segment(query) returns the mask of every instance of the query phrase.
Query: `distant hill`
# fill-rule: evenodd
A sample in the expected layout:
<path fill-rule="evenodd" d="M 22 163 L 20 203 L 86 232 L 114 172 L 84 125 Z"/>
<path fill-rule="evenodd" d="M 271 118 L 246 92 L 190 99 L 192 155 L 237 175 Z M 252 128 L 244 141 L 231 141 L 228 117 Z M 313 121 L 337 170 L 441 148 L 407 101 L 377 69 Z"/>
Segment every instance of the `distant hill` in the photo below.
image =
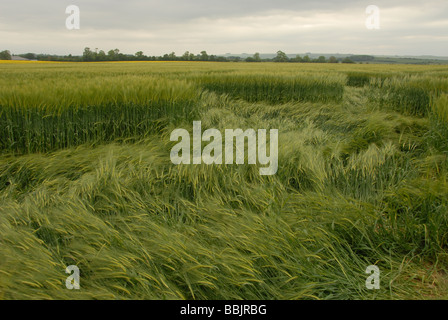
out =
<path fill-rule="evenodd" d="M 315 59 L 322 55 L 327 59 L 331 56 L 341 59 L 348 57 L 355 62 L 370 63 L 399 64 L 448 64 L 448 56 L 438 56 L 426 55 L 418 56 L 406 55 L 402 56 L 398 55 L 358 55 L 352 54 L 330 53 L 312 53 L 309 52 L 305 53 L 287 53 L 288 58 L 294 58 L 298 55 L 302 57 L 308 55 L 311 59 Z M 243 59 L 254 56 L 253 54 L 243 53 L 239 54 L 227 53 L 219 56 L 230 57 L 239 57 Z M 276 57 L 277 53 L 260 53 L 260 59 L 271 59 Z"/>

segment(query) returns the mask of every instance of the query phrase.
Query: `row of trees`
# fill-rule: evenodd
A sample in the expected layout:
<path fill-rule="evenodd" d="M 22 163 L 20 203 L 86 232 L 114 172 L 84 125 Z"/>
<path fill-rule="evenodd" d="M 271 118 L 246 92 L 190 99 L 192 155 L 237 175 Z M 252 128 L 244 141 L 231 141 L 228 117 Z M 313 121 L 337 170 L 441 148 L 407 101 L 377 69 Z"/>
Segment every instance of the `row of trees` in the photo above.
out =
<path fill-rule="evenodd" d="M 310 63 L 340 63 L 338 62 L 347 63 L 356 63 L 351 58 L 347 57 L 343 58 L 344 59 L 339 59 L 334 56 L 330 56 L 328 61 L 325 56 L 319 56 L 318 58 L 312 59 L 307 55 L 303 57 L 297 54 L 295 58 L 290 58 L 282 51 L 278 51 L 276 57 L 271 60 L 277 62 L 287 62 Z M 247 58 L 246 61 L 251 62 L 260 61 L 259 54 L 256 53 L 252 58 Z M 358 60 L 361 61 L 363 60 Z"/>
<path fill-rule="evenodd" d="M 163 56 L 147 56 L 141 51 L 136 52 L 134 55 L 121 53 L 119 49 L 109 50 L 106 55 L 105 51 L 96 49 L 93 51 L 88 47 L 86 47 L 81 60 L 89 62 L 90 61 L 227 61 L 229 60 L 225 57 L 213 55 L 209 55 L 206 51 L 201 51 L 201 53 L 196 55 L 187 51 L 181 56 L 176 56 L 175 51 L 168 54 L 164 54 Z"/>
<path fill-rule="evenodd" d="M 196 55 L 187 51 L 181 56 L 176 56 L 175 52 L 161 56 L 147 56 L 141 51 L 136 52 L 135 55 L 121 54 L 119 49 L 111 50 L 106 54 L 103 50 L 98 51 L 98 48 L 94 51 L 87 47 L 86 46 L 82 57 L 82 61 L 223 61 L 242 61 L 240 57 L 235 56 L 227 57 L 212 55 L 208 55 L 206 51 L 201 51 L 201 53 Z M 279 62 L 326 63 L 336 63 L 340 62 L 345 63 L 354 63 L 354 61 L 347 57 L 343 59 L 337 59 L 336 57 L 332 56 L 327 60 L 325 56 L 321 56 L 315 59 L 311 59 L 307 54 L 303 58 L 298 55 L 294 58 L 290 58 L 282 51 L 278 51 L 277 56 L 272 59 L 261 59 L 260 55 L 257 51 L 252 57 L 247 57 L 244 61 L 249 62 L 255 62 L 270 61 Z"/>
<path fill-rule="evenodd" d="M 66 56 L 49 55 L 29 53 L 21 55 L 20 56 L 31 60 L 50 61 L 92 62 L 111 61 L 212 61 L 225 62 L 230 61 L 263 62 L 267 62 L 271 61 L 276 62 L 318 63 L 353 63 L 359 61 L 374 57 L 369 56 L 353 56 L 353 59 L 347 57 L 343 59 L 332 56 L 327 59 L 324 55 L 317 58 L 311 59 L 307 54 L 303 57 L 298 55 L 293 58 L 288 57 L 283 51 L 278 51 L 274 58 L 264 58 L 263 60 L 258 52 L 252 56 L 245 59 L 237 56 L 222 56 L 210 55 L 205 51 L 201 51 L 199 55 L 186 51 L 183 55 L 178 56 L 173 52 L 159 56 L 147 56 L 141 50 L 133 54 L 122 54 L 119 49 L 113 49 L 106 52 L 97 48 L 93 50 L 86 46 L 82 56 L 74 56 L 70 55 Z M 9 50 L 0 52 L 0 60 L 11 60 L 11 55 Z M 356 60 L 355 57 L 360 58 Z"/>

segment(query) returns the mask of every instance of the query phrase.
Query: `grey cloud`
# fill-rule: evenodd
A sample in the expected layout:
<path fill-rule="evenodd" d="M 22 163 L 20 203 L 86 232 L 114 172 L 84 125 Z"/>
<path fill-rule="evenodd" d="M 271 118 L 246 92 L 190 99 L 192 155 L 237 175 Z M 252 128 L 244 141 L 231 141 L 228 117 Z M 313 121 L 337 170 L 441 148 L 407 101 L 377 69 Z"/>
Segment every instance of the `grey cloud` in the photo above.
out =
<path fill-rule="evenodd" d="M 322 1 L 308 0 L 304 1 L 292 0 L 219 0 L 173 0 L 169 1 L 151 0 L 147 1 L 139 0 L 119 1 L 115 0 L 109 1 L 104 0 L 90 1 L 85 0 L 69 1 L 52 0 L 30 1 L 21 0 L 0 3 L 0 14 L 1 22 L 17 27 L 29 25 L 51 28 L 60 26 L 64 18 L 66 6 L 73 4 L 80 7 L 84 25 L 93 28 L 113 28 L 150 26 L 155 23 L 180 23 L 203 17 L 211 18 L 232 17 L 250 15 L 256 15 L 271 11 L 287 10 L 294 11 L 334 11 L 357 7 L 361 10 L 366 7 L 368 3 L 362 0 L 353 0 L 340 2 L 326 0 Z"/>
<path fill-rule="evenodd" d="M 18 52 L 28 51 L 67 54 L 79 54 L 85 46 L 107 50 L 116 47 L 130 54 L 140 49 L 153 55 L 175 50 L 179 55 L 184 50 L 206 50 L 212 53 L 261 51 L 283 49 L 292 52 L 315 51 L 338 52 L 417 54 L 446 54 L 448 46 L 444 40 L 448 35 L 447 21 L 448 3 L 444 0 L 429 0 L 423 3 L 416 0 L 380 1 L 350 0 L 345 1 L 251 0 L 198 0 L 144 1 L 140 0 L 118 1 L 57 0 L 1 2 L 0 7 L 0 50 L 9 49 Z M 381 9 L 382 29 L 371 32 L 364 27 L 365 9 L 372 2 Z M 79 6 L 81 11 L 81 30 L 72 32 L 65 29 L 65 7 L 71 4 Z"/>

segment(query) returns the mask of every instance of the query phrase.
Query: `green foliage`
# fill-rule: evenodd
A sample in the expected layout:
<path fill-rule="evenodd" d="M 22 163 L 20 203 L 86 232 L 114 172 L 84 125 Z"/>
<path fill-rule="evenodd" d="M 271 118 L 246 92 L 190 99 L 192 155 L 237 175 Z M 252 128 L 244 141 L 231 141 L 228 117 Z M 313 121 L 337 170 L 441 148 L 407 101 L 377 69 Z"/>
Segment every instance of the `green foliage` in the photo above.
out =
<path fill-rule="evenodd" d="M 393 107 L 395 110 L 413 115 L 424 116 L 428 115 L 431 108 L 431 102 L 433 98 L 437 98 L 439 94 L 448 92 L 448 85 L 445 79 L 428 76 L 417 76 L 413 75 L 409 76 L 405 75 L 406 76 L 385 77 L 378 81 L 373 81 L 372 84 L 375 87 L 381 88 L 381 91 L 377 91 L 378 95 L 373 98 L 377 100 L 382 104 L 387 104 Z"/>
<path fill-rule="evenodd" d="M 289 59 L 286 54 L 287 53 L 283 53 L 285 52 L 279 50 L 277 53 L 277 55 L 273 60 L 273 61 L 278 62 L 285 62 L 289 61 Z"/>
<path fill-rule="evenodd" d="M 12 58 L 10 52 L 7 50 L 3 50 L 5 51 L 1 51 L 0 54 L 0 60 L 11 60 Z"/>
<path fill-rule="evenodd" d="M 371 75 L 367 73 L 353 72 L 351 72 L 347 74 L 347 84 L 348 86 L 357 87 L 362 87 L 370 83 L 370 79 Z"/>
<path fill-rule="evenodd" d="M 331 63 L 338 63 L 338 61 L 336 57 L 332 56 L 330 56 L 328 62 Z"/>
<path fill-rule="evenodd" d="M 0 161 L 0 299 L 435 299 L 447 299 L 448 287 L 445 275 L 448 269 L 448 172 L 446 122 L 446 69 L 337 64 L 215 64 L 195 63 L 137 63 L 0 65 L 0 138 L 2 151 Z M 191 128 L 192 120 L 201 120 L 204 128 L 279 129 L 279 170 L 275 176 L 259 176 L 259 165 L 173 165 L 170 160 L 169 135 L 174 128 Z M 410 112 L 416 108 L 411 98 L 401 98 L 404 92 L 420 89 L 431 98 L 426 113 Z M 67 290 L 65 267 L 76 264 L 81 270 L 81 290 Z M 365 268 L 375 264 L 381 269 L 381 290 L 367 290 Z"/>
<path fill-rule="evenodd" d="M 443 123 L 448 124 L 448 95 L 446 94 L 442 94 L 442 95 L 435 99 L 431 106 L 431 110 L 433 113 L 437 118 L 437 119 Z"/>
<path fill-rule="evenodd" d="M 333 101 L 337 102 L 341 100 L 344 92 L 344 77 L 338 76 L 333 77 L 322 74 L 316 75 L 303 75 L 299 77 L 287 76 L 276 76 L 265 74 L 255 75 L 235 74 L 207 77 L 202 77 L 197 80 L 203 88 L 219 93 L 224 93 L 229 94 L 235 97 L 244 99 L 251 102 L 262 101 L 267 101 L 273 103 L 283 103 L 289 101 L 323 101 L 321 102 Z"/>
<path fill-rule="evenodd" d="M 89 79 L 70 78 L 62 80 L 48 78 L 38 82 L 18 83 L 0 87 L 0 150 L 19 152 L 44 152 L 79 145 L 85 143 L 95 144 L 113 141 L 118 138 L 140 139 L 160 130 L 160 123 L 194 118 L 193 108 L 199 97 L 197 90 L 194 85 L 183 80 L 169 80 L 161 78 L 134 76 L 121 76 L 120 81 L 108 76 L 95 76 Z"/>

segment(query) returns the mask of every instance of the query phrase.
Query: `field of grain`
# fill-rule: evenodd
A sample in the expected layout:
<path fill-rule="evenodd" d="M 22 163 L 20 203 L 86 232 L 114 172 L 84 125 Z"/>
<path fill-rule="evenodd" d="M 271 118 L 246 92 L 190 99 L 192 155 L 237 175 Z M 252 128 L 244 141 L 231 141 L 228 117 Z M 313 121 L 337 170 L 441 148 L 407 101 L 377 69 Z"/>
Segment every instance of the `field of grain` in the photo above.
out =
<path fill-rule="evenodd" d="M 255 63 L 155 62 L 101 63 L 15 63 L 0 63 L 0 299 L 448 299 L 448 66 L 429 66 Z M 170 133 L 178 127 L 191 131 L 193 120 L 201 120 L 203 129 L 279 129 L 278 172 L 271 176 L 260 176 L 257 165 L 174 165 L 170 160 Z M 65 268 L 71 264 L 80 267 L 80 290 L 67 290 Z M 366 288 L 367 266 L 379 266 L 381 286 L 377 291 Z"/>

